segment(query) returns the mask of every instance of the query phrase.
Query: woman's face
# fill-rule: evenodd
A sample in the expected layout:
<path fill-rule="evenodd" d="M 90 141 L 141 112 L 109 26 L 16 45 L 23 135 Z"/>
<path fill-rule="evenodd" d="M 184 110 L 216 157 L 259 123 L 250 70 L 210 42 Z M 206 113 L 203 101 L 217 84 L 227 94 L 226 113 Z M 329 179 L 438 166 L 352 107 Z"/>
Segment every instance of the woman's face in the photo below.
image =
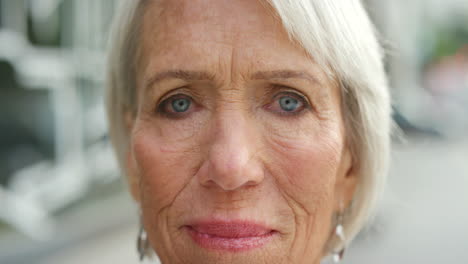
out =
<path fill-rule="evenodd" d="M 343 205 L 349 202 L 353 194 L 355 183 L 349 151 L 345 146 L 344 127 L 341 113 L 339 88 L 299 46 L 292 43 L 271 10 L 257 1 L 245 0 L 173 0 L 149 2 L 143 18 L 138 83 L 138 111 L 128 119 L 131 132 L 131 141 L 127 164 L 132 195 L 141 205 L 144 223 L 151 244 L 163 263 L 319 263 L 330 235 L 332 215 Z"/>

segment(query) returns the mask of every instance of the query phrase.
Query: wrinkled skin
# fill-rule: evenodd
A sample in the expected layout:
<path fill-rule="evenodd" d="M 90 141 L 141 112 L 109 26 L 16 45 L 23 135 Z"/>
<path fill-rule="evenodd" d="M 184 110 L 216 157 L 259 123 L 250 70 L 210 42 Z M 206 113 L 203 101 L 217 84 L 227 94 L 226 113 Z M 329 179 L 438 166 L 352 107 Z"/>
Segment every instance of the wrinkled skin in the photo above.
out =
<path fill-rule="evenodd" d="M 301 48 L 290 41 L 279 20 L 268 6 L 252 0 L 173 0 L 149 2 L 142 20 L 141 59 L 138 65 L 137 112 L 127 116 L 128 126 L 131 131 L 131 142 L 127 157 L 128 176 L 132 195 L 142 208 L 143 220 L 151 245 L 163 263 L 309 263 L 318 264 L 325 253 L 324 248 L 330 235 L 333 214 L 352 199 L 356 183 L 351 155 L 346 143 L 339 88 Z M 192 219 L 213 218 L 257 221 L 275 230 L 278 234 L 263 247 L 239 252 L 205 249 L 196 244 L 182 227 Z M 297 103 L 287 111 L 283 100 L 285 96 Z M 180 103 L 183 111 L 177 112 L 173 102 Z"/>

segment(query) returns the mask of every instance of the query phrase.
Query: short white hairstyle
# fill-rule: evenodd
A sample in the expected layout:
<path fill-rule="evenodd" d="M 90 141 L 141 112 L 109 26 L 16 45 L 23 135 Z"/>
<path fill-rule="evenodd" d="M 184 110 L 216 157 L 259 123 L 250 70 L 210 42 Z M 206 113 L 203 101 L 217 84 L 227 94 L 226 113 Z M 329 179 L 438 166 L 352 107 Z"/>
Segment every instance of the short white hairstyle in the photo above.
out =
<path fill-rule="evenodd" d="M 335 78 L 340 83 L 342 96 L 342 107 L 347 141 L 350 147 L 358 177 L 358 185 L 351 204 L 343 214 L 342 222 L 346 235 L 346 241 L 340 241 L 332 235 L 326 248 L 328 252 L 346 247 L 373 215 L 378 202 L 382 195 L 388 169 L 392 123 L 390 96 L 383 64 L 384 53 L 377 39 L 377 34 L 360 0 L 257 0 L 270 5 L 292 40 L 300 44 L 331 78 Z M 122 0 L 120 10 L 117 14 L 111 34 L 108 65 L 108 84 L 106 98 L 110 134 L 122 171 L 126 170 L 125 162 L 129 144 L 129 133 L 124 116 L 135 109 L 136 74 L 141 19 L 147 0 Z"/>

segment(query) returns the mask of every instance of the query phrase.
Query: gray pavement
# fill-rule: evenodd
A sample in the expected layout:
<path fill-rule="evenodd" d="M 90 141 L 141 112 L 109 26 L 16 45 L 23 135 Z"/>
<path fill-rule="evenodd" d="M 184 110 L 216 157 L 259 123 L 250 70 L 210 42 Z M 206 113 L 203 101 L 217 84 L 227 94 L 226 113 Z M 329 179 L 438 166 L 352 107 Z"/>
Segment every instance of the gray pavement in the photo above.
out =
<path fill-rule="evenodd" d="M 468 263 L 468 140 L 449 142 L 426 140 L 422 140 L 404 145 L 396 145 L 393 154 L 393 163 L 384 202 L 376 221 L 366 234 L 362 235 L 360 240 L 356 242 L 348 254 L 347 263 L 380 263 L 384 264 L 397 263 L 422 263 L 426 264 L 455 263 Z"/>

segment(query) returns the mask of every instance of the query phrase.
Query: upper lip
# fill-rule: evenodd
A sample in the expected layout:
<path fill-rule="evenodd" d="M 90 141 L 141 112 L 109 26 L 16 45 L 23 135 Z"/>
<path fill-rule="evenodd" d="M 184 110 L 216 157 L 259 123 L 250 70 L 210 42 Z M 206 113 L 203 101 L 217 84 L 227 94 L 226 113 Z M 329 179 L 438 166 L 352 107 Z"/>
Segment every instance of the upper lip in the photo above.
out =
<path fill-rule="evenodd" d="M 240 220 L 209 220 L 207 221 L 197 221 L 190 224 L 186 226 L 188 228 L 199 233 L 217 237 L 228 238 L 237 238 L 256 237 L 263 236 L 269 234 L 275 230 L 269 228 L 262 224 L 257 223 L 252 221 Z"/>

